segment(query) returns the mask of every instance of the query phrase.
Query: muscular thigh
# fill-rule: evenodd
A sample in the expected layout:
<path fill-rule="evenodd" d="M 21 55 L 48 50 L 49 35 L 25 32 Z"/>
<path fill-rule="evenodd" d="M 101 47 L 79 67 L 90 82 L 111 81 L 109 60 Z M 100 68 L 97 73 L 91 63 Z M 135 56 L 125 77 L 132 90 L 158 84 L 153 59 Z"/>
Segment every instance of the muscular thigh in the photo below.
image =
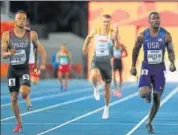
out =
<path fill-rule="evenodd" d="M 110 63 L 103 63 L 99 64 L 99 70 L 101 75 L 104 82 L 109 83 L 111 82 L 112 78 L 112 68 Z"/>
<path fill-rule="evenodd" d="M 145 86 L 143 86 L 139 88 L 139 92 L 140 96 L 144 98 L 148 96 L 152 90 L 151 87 Z"/>
<path fill-rule="evenodd" d="M 30 75 L 28 67 L 27 69 L 22 69 L 17 71 L 18 78 L 20 78 L 20 86 L 25 86 L 30 87 L 31 85 L 31 80 Z"/>
<path fill-rule="evenodd" d="M 8 77 L 8 85 L 10 93 L 15 92 L 19 92 L 20 85 L 20 81 L 17 75 L 16 74 L 15 70 L 13 68 L 9 67 L 8 72 L 7 79 Z"/>

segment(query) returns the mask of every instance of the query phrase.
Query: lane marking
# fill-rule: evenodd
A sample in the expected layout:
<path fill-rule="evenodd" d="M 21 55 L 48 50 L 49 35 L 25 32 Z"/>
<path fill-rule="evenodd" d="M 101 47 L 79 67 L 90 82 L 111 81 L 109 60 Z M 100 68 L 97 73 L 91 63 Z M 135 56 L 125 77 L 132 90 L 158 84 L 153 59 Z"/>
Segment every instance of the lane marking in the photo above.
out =
<path fill-rule="evenodd" d="M 58 104 L 52 105 L 38 109 L 28 112 L 27 112 L 20 114 L 20 116 L 24 116 L 35 113 L 44 111 L 55 108 L 70 104 L 85 100 L 92 98 L 93 98 L 93 95 L 89 95 L 91 96 L 86 96 L 74 99 L 75 100 L 71 100 L 64 102 Z M 6 121 L 12 119 L 16 118 L 14 117 L 16 116 L 12 116 L 10 117 L 9 117 L 1 119 L 1 122 Z M 136 85 L 134 84 L 130 84 L 132 85 L 128 85 L 123 89 L 129 89 L 127 88 L 133 87 Z M 102 91 L 101 96 L 103 93 Z"/>
<path fill-rule="evenodd" d="M 174 88 L 176 89 L 172 89 L 174 90 L 172 91 L 167 95 L 169 96 L 167 96 L 161 101 L 160 108 L 167 102 L 168 102 L 168 100 L 172 98 L 177 92 L 178 94 L 178 87 Z M 126 135 L 130 135 L 136 131 L 146 120 L 147 120 L 148 116 L 147 114 L 142 120 L 129 131 Z"/>
<path fill-rule="evenodd" d="M 98 122 L 97 124 L 97 122 L 93 122 L 89 123 L 90 122 L 77 122 L 73 123 L 69 123 L 72 125 L 87 125 L 85 126 L 94 125 L 130 125 L 133 123 L 125 123 L 121 122 L 111 123 L 102 123 Z M 36 124 L 45 125 L 50 125 L 61 124 L 63 123 L 56 123 L 58 122 L 54 123 L 43 123 L 37 122 L 35 123 L 23 123 L 23 125 L 38 125 Z M 178 126 L 178 124 L 174 123 L 176 124 L 171 123 L 167 124 L 163 124 L 162 123 L 158 124 L 154 124 L 157 126 Z M 3 125 L 14 125 L 14 123 L 0 123 Z"/>
<path fill-rule="evenodd" d="M 96 113 L 102 110 L 103 110 L 104 106 L 102 107 L 101 107 L 92 111 L 89 112 L 85 114 L 70 120 L 59 125 L 54 127 L 54 128 L 49 129 L 43 132 L 36 134 L 38 135 L 42 135 L 50 132 L 62 127 L 67 125 L 71 123 L 84 118 L 91 115 Z M 123 102 L 125 101 L 129 101 L 128 100 L 133 98 L 139 95 L 138 92 L 134 92 L 136 93 L 130 94 L 130 95 L 123 98 L 110 103 L 110 107 Z"/>
<path fill-rule="evenodd" d="M 82 89 L 79 89 L 76 91 L 71 90 L 73 91 L 69 91 L 61 93 L 49 94 L 51 95 L 37 97 L 33 98 L 31 98 L 31 102 L 38 101 L 42 100 L 47 99 L 58 97 L 69 95 L 75 95 L 73 94 L 83 93 L 88 91 L 92 91 L 92 88 L 86 88 Z M 4 103 L 6 104 L 1 104 L 1 108 L 6 107 L 12 105 L 9 103 Z M 19 104 L 24 103 L 26 102 L 23 100 L 19 100 L 18 102 Z"/>

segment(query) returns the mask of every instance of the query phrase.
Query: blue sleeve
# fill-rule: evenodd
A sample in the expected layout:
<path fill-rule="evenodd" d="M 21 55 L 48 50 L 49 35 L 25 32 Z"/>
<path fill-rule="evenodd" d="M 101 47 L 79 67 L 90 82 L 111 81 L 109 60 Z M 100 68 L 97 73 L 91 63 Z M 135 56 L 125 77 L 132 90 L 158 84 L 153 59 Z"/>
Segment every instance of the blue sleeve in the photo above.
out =
<path fill-rule="evenodd" d="M 59 64 L 60 63 L 56 63 L 56 53 L 52 55 L 52 64 L 53 68 L 58 68 Z"/>

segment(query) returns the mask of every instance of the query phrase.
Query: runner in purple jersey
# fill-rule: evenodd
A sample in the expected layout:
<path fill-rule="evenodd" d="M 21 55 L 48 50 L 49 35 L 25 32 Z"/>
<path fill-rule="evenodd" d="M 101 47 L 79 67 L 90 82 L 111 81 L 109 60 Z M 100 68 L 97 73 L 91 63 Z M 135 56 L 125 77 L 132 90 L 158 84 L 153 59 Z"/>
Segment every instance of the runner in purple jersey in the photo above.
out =
<path fill-rule="evenodd" d="M 139 81 L 139 92 L 141 97 L 145 99 L 147 103 L 151 103 L 151 95 L 153 92 L 153 104 L 149 113 L 149 116 L 146 125 L 146 127 L 149 133 L 154 133 L 154 131 L 151 123 L 156 114 L 158 110 L 159 109 L 161 96 L 163 92 L 165 85 L 165 78 L 164 71 L 166 70 L 165 66 L 164 59 L 165 50 L 167 49 L 170 62 L 170 65 L 169 70 L 172 72 L 176 71 L 176 68 L 174 63 L 175 61 L 175 55 L 172 43 L 172 39 L 171 34 L 164 29 L 164 28 L 160 27 L 160 17 L 159 13 L 155 12 L 151 12 L 149 16 L 149 20 L 150 28 L 147 29 L 142 32 L 138 37 L 135 43 L 135 45 L 133 49 L 132 58 L 132 67 L 130 71 L 131 74 L 135 76 L 137 73 L 136 67 L 135 67 L 139 52 L 139 51 L 143 44 L 144 58 L 144 59 L 141 66 L 141 73 Z"/>

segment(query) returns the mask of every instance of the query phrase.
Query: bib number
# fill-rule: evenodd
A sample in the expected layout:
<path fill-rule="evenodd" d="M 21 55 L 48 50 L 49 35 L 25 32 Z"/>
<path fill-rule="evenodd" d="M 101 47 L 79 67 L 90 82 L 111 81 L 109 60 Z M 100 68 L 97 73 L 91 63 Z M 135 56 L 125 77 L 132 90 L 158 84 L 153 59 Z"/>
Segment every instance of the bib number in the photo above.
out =
<path fill-rule="evenodd" d="M 96 56 L 100 56 L 98 57 L 105 56 L 109 56 L 109 50 L 107 46 L 102 46 L 104 47 L 97 47 L 96 50 Z"/>
<path fill-rule="evenodd" d="M 10 87 L 15 86 L 16 86 L 16 79 L 14 78 L 10 78 L 9 81 L 9 86 L 12 86 Z"/>
<path fill-rule="evenodd" d="M 158 64 L 162 62 L 162 50 L 148 50 L 147 53 L 147 59 L 149 64 Z"/>
<path fill-rule="evenodd" d="M 16 53 L 11 57 L 10 61 L 11 65 L 20 65 L 25 63 L 26 61 L 26 54 L 25 50 L 16 50 Z"/>

